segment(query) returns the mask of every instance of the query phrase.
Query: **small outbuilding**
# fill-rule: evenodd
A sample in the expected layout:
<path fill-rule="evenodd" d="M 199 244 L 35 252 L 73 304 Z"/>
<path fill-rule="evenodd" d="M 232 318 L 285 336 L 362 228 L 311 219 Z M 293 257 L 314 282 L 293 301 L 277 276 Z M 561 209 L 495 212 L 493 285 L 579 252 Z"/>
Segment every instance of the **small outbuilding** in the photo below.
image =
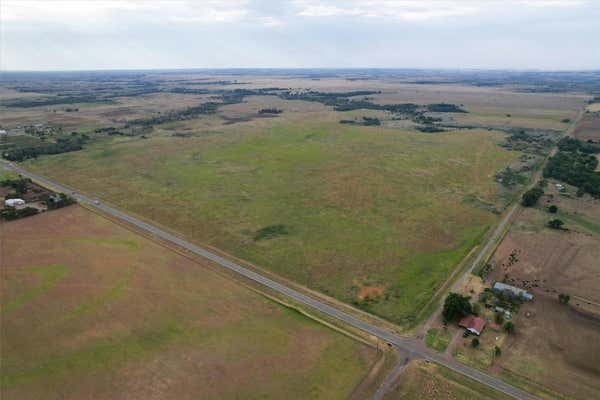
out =
<path fill-rule="evenodd" d="M 478 317 L 471 314 L 466 316 L 459 321 L 458 325 L 479 336 L 484 328 L 486 324 L 485 320 L 479 317 Z"/>
<path fill-rule="evenodd" d="M 510 296 L 516 298 L 521 298 L 527 301 L 532 301 L 534 297 L 533 295 L 525 290 L 509 285 L 500 282 L 496 282 L 493 286 L 494 292 L 498 293 L 502 293 Z"/>
<path fill-rule="evenodd" d="M 13 199 L 9 199 L 5 200 L 5 206 L 11 207 L 15 207 L 19 205 L 24 205 L 25 203 L 24 199 L 14 198 Z"/>

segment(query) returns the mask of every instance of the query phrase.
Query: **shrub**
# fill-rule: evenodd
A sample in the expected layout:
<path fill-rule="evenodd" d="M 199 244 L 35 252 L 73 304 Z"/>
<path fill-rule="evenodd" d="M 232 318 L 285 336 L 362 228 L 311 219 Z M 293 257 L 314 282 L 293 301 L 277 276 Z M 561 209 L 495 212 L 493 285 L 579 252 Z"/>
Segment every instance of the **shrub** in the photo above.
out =
<path fill-rule="evenodd" d="M 475 348 L 479 347 L 480 343 L 479 339 L 477 338 L 473 338 L 471 342 L 472 347 Z"/>
<path fill-rule="evenodd" d="M 254 240 L 257 241 L 265 239 L 270 239 L 279 236 L 289 234 L 286 226 L 282 224 L 274 224 L 276 225 L 271 225 L 260 229 L 255 233 Z"/>
<path fill-rule="evenodd" d="M 553 219 L 549 221 L 548 220 L 547 226 L 552 229 L 558 229 L 556 230 L 564 229 L 561 227 L 565 224 L 564 223 L 562 220 L 558 219 Z"/>
<path fill-rule="evenodd" d="M 497 357 L 501 355 L 501 348 L 499 346 L 495 346 L 494 351 L 495 356 Z"/>
<path fill-rule="evenodd" d="M 553 214 L 557 213 L 558 209 L 559 208 L 555 205 L 550 205 L 548 208 L 548 212 L 553 213 Z"/>
<path fill-rule="evenodd" d="M 563 304 L 568 304 L 570 300 L 570 295 L 562 293 L 558 295 L 559 302 Z"/>
<path fill-rule="evenodd" d="M 515 332 L 515 326 L 513 322 L 509 321 L 505 323 L 504 328 L 505 329 L 507 333 L 512 334 L 516 333 Z"/>

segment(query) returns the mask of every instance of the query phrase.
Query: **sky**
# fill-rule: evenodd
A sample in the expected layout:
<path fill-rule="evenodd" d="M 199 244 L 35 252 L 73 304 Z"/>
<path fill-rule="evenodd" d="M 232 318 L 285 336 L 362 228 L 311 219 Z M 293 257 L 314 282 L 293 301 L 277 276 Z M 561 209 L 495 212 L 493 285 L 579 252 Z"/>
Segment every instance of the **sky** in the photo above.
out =
<path fill-rule="evenodd" d="M 257 0 L 0 0 L 0 70 L 168 69 L 189 68 L 464 68 L 472 69 L 600 70 L 600 0 L 438 0 L 291 0 L 287 1 Z"/>

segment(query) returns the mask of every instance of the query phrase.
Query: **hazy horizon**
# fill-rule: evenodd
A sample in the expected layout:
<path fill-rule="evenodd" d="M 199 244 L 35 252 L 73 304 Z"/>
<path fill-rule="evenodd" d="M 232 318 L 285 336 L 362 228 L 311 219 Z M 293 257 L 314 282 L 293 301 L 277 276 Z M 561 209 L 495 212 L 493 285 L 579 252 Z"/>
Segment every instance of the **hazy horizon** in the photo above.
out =
<path fill-rule="evenodd" d="M 406 69 L 556 71 L 591 71 L 600 69 L 600 46 L 596 43 L 600 33 L 600 3 L 588 0 L 425 1 L 399 0 L 336 1 L 296 0 L 278 2 L 266 0 L 190 1 L 156 1 L 124 0 L 72 1 L 3 0 L 0 4 L 0 69 L 4 71 L 83 71 L 106 70 L 247 69 Z"/>

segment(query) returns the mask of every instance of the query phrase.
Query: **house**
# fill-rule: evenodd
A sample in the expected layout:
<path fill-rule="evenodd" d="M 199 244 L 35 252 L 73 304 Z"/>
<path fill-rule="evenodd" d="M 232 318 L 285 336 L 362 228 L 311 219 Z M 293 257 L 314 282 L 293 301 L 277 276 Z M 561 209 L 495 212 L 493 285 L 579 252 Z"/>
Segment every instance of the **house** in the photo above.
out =
<path fill-rule="evenodd" d="M 11 207 L 15 207 L 19 205 L 24 205 L 25 203 L 26 202 L 22 199 L 16 198 L 12 199 L 9 199 L 5 200 L 5 206 Z"/>
<path fill-rule="evenodd" d="M 484 328 L 486 324 L 485 320 L 471 314 L 466 316 L 459 321 L 458 325 L 479 336 Z"/>
<path fill-rule="evenodd" d="M 527 301 L 532 301 L 534 297 L 532 294 L 522 289 L 509 285 L 500 282 L 496 282 L 493 286 L 494 292 L 498 293 L 502 293 L 509 296 L 514 297 L 521 298 Z"/>
<path fill-rule="evenodd" d="M 559 183 L 555 184 L 556 189 L 561 192 L 564 192 L 566 190 L 564 186 L 565 185 L 563 185 Z"/>
<path fill-rule="evenodd" d="M 60 203 L 63 199 L 60 194 L 53 194 L 49 196 L 48 200 L 51 202 L 56 203 Z"/>
<path fill-rule="evenodd" d="M 7 135 L 7 131 L 2 129 L 0 129 L 0 135 Z"/>
<path fill-rule="evenodd" d="M 504 317 L 507 318 L 511 318 L 511 312 L 502 307 L 496 305 L 495 310 L 497 312 L 503 313 Z"/>

